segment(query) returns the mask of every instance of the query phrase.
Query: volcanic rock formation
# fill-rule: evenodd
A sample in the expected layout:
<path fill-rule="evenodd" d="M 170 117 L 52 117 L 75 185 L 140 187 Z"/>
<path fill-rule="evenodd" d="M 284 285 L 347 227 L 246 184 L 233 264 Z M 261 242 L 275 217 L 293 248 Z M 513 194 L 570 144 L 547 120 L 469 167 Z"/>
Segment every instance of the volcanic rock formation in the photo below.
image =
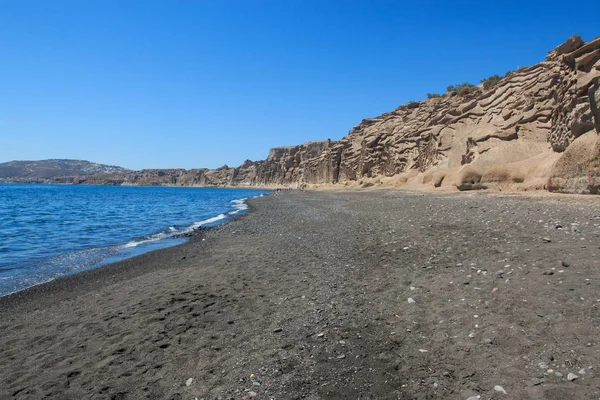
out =
<path fill-rule="evenodd" d="M 510 73 L 487 91 L 480 86 L 419 102 L 411 102 L 378 117 L 364 120 L 339 141 L 312 142 L 298 146 L 273 149 L 267 160 L 254 164 L 252 173 L 246 174 L 244 180 L 234 179 L 235 184 L 326 184 L 382 178 L 390 183 L 455 187 L 464 190 L 506 185 L 525 190 L 547 188 L 554 191 L 580 193 L 598 193 L 600 185 L 600 108 L 600 37 L 585 44 L 577 35 L 549 53 L 546 61 Z"/>
<path fill-rule="evenodd" d="M 489 188 L 523 190 L 547 189 L 553 191 L 571 193 L 600 193 L 600 37 L 586 43 L 578 36 L 572 36 L 563 44 L 551 51 L 543 62 L 489 80 L 483 85 L 457 87 L 442 95 L 418 102 L 411 102 L 380 116 L 364 120 L 339 141 L 314 141 L 295 146 L 273 148 L 266 160 L 254 162 L 248 160 L 235 169 L 226 166 L 216 169 L 180 169 L 129 171 L 109 170 L 97 175 L 79 174 L 68 177 L 45 177 L 44 182 L 127 185 L 225 186 L 296 186 L 330 184 L 357 185 L 383 184 L 419 188 L 434 188 L 467 190 Z M 5 180 L 24 180 L 4 176 Z"/>

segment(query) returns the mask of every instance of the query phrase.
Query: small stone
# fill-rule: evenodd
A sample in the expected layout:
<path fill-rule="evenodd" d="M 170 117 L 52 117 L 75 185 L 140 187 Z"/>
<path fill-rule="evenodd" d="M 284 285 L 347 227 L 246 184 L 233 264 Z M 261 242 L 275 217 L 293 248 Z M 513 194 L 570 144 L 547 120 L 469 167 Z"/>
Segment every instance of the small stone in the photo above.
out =
<path fill-rule="evenodd" d="M 468 335 L 469 338 L 472 338 L 476 335 L 475 334 L 474 332 L 470 332 Z"/>
<path fill-rule="evenodd" d="M 423 349 L 419 349 L 419 352 L 424 353 L 428 352 L 428 350 Z"/>
<path fill-rule="evenodd" d="M 550 243 L 552 240 L 550 238 L 544 237 L 542 240 L 547 243 Z"/>
<path fill-rule="evenodd" d="M 568 262 L 564 261 L 561 262 L 562 267 L 568 268 L 569 266 L 570 268 L 570 264 Z"/>
<path fill-rule="evenodd" d="M 436 390 L 437 389 L 439 385 L 437 384 L 439 383 L 435 382 L 434 381 L 433 386 Z"/>
<path fill-rule="evenodd" d="M 580 375 L 584 375 L 586 372 L 585 368 L 583 368 L 578 371 L 578 372 Z"/>
<path fill-rule="evenodd" d="M 532 379 L 532 383 L 534 386 L 538 386 L 544 383 L 545 381 L 545 379 L 541 378 L 534 378 Z"/>
<path fill-rule="evenodd" d="M 507 393 L 503 387 L 499 385 L 495 385 L 497 386 L 494 386 L 494 390 L 501 393 L 506 394 L 507 394 Z"/>
<path fill-rule="evenodd" d="M 250 391 L 246 394 L 248 394 L 248 396 L 254 398 L 252 397 L 257 397 L 258 394 L 257 393 L 253 391 Z"/>
<path fill-rule="evenodd" d="M 322 333 L 320 333 L 316 335 L 319 339 L 320 338 L 324 336 L 326 334 Z"/>
<path fill-rule="evenodd" d="M 549 365 L 543 362 L 540 362 L 538 365 L 538 366 L 540 369 L 544 369 L 545 370 L 549 368 L 548 366 Z"/>
<path fill-rule="evenodd" d="M 412 298 L 408 298 L 408 300 L 407 300 L 409 304 L 413 304 L 417 302 Z"/>
<path fill-rule="evenodd" d="M 347 343 L 343 340 L 340 340 L 338 343 L 343 346 L 344 345 Z"/>
<path fill-rule="evenodd" d="M 273 328 L 273 333 L 277 333 L 282 332 L 283 329 L 281 328 L 275 328 L 274 330 Z"/>
<path fill-rule="evenodd" d="M 547 276 L 554 275 L 554 272 L 550 270 L 551 271 L 547 271 L 543 272 L 543 275 L 549 275 Z"/>
<path fill-rule="evenodd" d="M 193 378 L 189 378 L 185 383 L 187 387 L 188 386 L 189 387 L 193 382 Z"/>
<path fill-rule="evenodd" d="M 468 398 L 466 399 L 469 400 L 479 400 L 481 398 L 480 395 L 476 395 L 478 396 L 471 396 Z"/>
<path fill-rule="evenodd" d="M 336 357 L 339 359 L 344 359 L 346 357 L 345 354 L 341 354 Z"/>
<path fill-rule="evenodd" d="M 560 378 L 564 376 L 563 375 L 561 372 L 557 371 L 554 373 L 555 376 Z"/>
<path fill-rule="evenodd" d="M 573 373 L 569 373 L 567 376 L 567 380 L 572 381 L 573 381 L 579 378 L 579 376 Z"/>

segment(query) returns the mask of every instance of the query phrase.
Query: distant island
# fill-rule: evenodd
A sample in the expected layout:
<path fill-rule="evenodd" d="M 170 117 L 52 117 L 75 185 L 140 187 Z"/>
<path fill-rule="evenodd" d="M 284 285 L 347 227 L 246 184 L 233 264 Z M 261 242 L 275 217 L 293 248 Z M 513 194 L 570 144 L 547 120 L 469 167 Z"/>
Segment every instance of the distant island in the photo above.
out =
<path fill-rule="evenodd" d="M 444 94 L 428 93 L 426 100 L 410 102 L 380 116 L 364 120 L 339 141 L 325 140 L 272 149 L 265 161 L 246 161 L 239 167 L 224 166 L 216 169 L 149 169 L 139 171 L 75 160 L 16 161 L 0 164 L 0 182 L 58 183 L 116 185 L 229 186 L 255 186 L 342 185 L 351 187 L 394 186 L 430 190 L 475 190 L 491 188 L 499 190 L 547 190 L 565 193 L 600 194 L 600 36 L 586 43 L 578 36 L 573 36 L 550 52 L 544 61 L 532 66 L 485 78 L 477 85 L 466 83 L 450 85 Z"/>

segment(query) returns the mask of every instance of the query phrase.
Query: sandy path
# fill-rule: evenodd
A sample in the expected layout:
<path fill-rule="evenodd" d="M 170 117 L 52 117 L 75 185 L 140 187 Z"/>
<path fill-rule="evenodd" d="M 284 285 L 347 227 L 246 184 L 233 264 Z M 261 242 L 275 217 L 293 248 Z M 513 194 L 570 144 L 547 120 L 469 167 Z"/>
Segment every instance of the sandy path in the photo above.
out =
<path fill-rule="evenodd" d="M 483 399 L 599 399 L 600 337 L 600 205 L 591 199 L 542 199 L 480 195 L 425 195 L 392 191 L 287 193 L 253 200 L 254 212 L 181 246 L 152 253 L 33 289 L 16 296 L 0 299 L 0 399 L 246 399 L 466 399 L 477 394 Z M 573 382 L 566 380 L 569 372 L 579 376 Z M 493 389 L 498 384 L 508 395 Z"/>

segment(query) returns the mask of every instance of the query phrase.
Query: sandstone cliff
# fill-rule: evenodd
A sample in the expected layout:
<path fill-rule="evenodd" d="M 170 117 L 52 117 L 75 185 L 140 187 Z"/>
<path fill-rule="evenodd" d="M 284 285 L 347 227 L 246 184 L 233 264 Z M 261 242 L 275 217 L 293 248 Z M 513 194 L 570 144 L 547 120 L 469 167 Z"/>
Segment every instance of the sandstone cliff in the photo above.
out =
<path fill-rule="evenodd" d="M 244 179 L 234 179 L 234 184 L 270 184 L 281 185 L 368 182 L 414 186 L 446 187 L 464 190 L 506 185 L 523 190 L 547 188 L 554 191 L 580 193 L 598 193 L 600 186 L 600 88 L 600 37 L 585 44 L 578 36 L 574 36 L 549 53 L 546 61 L 511 73 L 487 90 L 480 86 L 422 101 L 409 103 L 378 117 L 364 120 L 339 141 L 312 142 L 298 146 L 272 149 L 268 159 L 245 168 Z"/>
<path fill-rule="evenodd" d="M 339 141 L 314 141 L 295 146 L 273 148 L 266 160 L 254 162 L 248 160 L 236 168 L 225 166 L 217 169 L 117 171 L 94 175 L 84 174 L 46 178 L 43 182 L 64 183 L 128 185 L 217 186 L 240 186 L 367 185 L 388 185 L 427 189 L 466 190 L 491 188 L 518 190 L 548 190 L 569 193 L 600 193 L 600 37 L 586 43 L 578 36 L 574 36 L 549 53 L 545 61 L 487 81 L 484 85 L 454 88 L 441 96 L 418 102 L 411 102 L 380 116 L 364 120 Z"/>

